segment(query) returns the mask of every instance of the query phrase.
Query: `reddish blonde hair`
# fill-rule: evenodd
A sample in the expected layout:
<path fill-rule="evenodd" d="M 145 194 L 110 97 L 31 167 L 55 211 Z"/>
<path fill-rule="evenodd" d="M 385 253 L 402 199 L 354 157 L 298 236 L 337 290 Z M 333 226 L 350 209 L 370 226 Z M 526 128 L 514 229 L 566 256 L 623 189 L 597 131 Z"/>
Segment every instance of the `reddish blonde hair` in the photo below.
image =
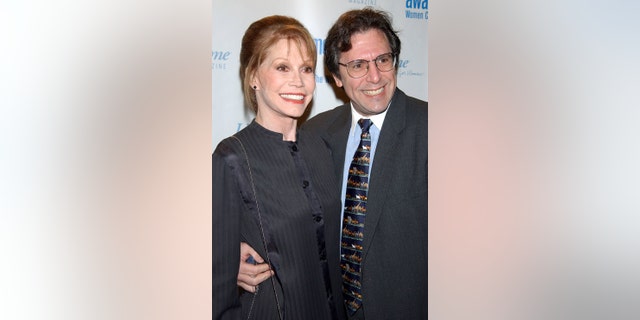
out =
<path fill-rule="evenodd" d="M 270 48 L 282 39 L 293 40 L 303 54 L 308 54 L 313 60 L 313 66 L 315 70 L 317 62 L 317 51 L 314 40 L 309 32 L 299 21 L 292 17 L 277 15 L 272 15 L 253 22 L 246 31 L 242 39 L 242 43 L 240 53 L 240 75 L 245 102 L 254 112 L 257 112 L 257 104 L 255 92 L 251 86 L 251 79 L 269 52 Z"/>

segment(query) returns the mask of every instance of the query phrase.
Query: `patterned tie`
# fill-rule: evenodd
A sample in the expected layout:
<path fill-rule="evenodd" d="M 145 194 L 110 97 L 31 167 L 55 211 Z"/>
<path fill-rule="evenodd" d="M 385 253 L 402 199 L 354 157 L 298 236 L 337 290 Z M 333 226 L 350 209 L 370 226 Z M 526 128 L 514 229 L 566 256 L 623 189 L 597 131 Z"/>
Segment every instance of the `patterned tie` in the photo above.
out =
<path fill-rule="evenodd" d="M 371 119 L 360 119 L 358 123 L 362 129 L 360 144 L 354 155 L 349 171 L 346 189 L 341 248 L 341 265 L 343 277 L 343 290 L 347 309 L 352 315 L 362 305 L 361 268 L 363 243 L 364 225 L 366 210 L 370 158 L 371 138 L 369 129 L 372 124 Z"/>

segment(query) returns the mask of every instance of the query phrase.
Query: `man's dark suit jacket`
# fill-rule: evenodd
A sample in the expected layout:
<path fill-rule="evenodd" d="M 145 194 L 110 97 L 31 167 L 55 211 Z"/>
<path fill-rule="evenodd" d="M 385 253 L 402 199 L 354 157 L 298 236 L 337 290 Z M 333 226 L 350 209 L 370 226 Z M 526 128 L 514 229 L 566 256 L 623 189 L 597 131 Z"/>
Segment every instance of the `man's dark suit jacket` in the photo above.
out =
<path fill-rule="evenodd" d="M 410 97 L 397 88 L 382 126 L 370 175 L 364 238 L 364 253 L 362 265 L 363 308 L 366 320 L 381 319 L 427 319 L 427 209 L 428 119 L 427 102 Z M 349 103 L 320 114 L 307 121 L 301 129 L 316 132 L 330 148 L 338 181 L 343 181 L 343 166 L 345 159 L 345 150 L 351 123 L 351 110 Z M 327 246 L 339 246 L 339 243 L 327 243 Z"/>

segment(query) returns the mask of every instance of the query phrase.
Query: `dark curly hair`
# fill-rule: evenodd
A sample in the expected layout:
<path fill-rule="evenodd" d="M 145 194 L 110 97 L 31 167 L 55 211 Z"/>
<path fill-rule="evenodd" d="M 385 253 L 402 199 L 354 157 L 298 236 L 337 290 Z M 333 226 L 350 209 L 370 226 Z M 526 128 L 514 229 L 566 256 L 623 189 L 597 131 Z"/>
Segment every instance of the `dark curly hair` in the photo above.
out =
<path fill-rule="evenodd" d="M 389 43 L 392 52 L 396 57 L 399 56 L 401 48 L 401 42 L 397 34 L 392 25 L 392 20 L 390 14 L 384 11 L 375 9 L 371 7 L 364 7 L 366 8 L 347 11 L 341 15 L 329 30 L 325 41 L 324 54 L 324 60 L 325 66 L 330 73 L 339 79 L 341 79 L 339 72 L 339 59 L 342 52 L 349 51 L 352 47 L 351 40 L 351 36 L 356 33 L 366 32 L 371 29 L 378 29 L 384 34 Z"/>

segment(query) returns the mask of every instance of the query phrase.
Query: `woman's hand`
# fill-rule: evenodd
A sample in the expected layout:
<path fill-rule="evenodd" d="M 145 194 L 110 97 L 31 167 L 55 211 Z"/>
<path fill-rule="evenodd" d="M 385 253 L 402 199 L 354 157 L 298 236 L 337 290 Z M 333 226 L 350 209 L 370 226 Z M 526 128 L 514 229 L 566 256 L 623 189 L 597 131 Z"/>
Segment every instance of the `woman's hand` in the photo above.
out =
<path fill-rule="evenodd" d="M 251 247 L 247 243 L 241 242 L 240 258 L 239 273 L 238 271 L 237 285 L 246 291 L 253 293 L 257 292 L 257 285 L 266 280 L 274 274 L 267 263 L 265 263 L 264 259 Z M 252 257 L 254 261 L 252 262 L 246 261 L 251 259 L 249 258 Z"/>

